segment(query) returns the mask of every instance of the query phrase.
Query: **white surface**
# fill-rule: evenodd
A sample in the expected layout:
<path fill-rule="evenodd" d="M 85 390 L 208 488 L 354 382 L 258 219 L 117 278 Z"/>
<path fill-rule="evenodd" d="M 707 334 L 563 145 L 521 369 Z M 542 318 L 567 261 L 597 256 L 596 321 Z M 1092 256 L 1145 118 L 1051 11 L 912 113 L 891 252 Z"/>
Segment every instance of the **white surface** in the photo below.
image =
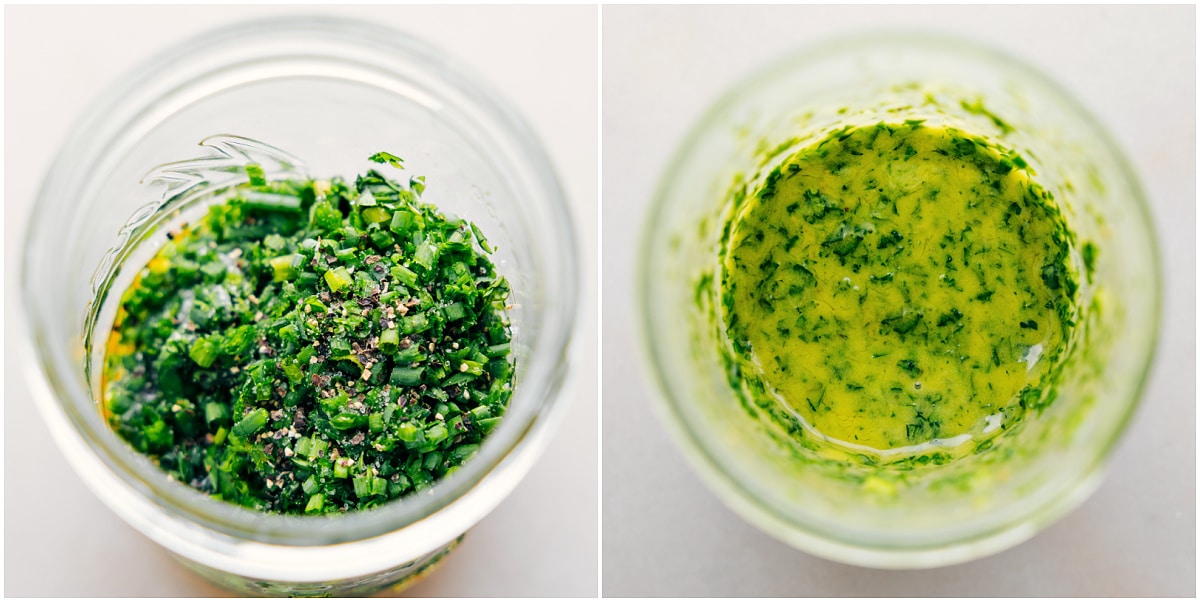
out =
<path fill-rule="evenodd" d="M 607 6 L 603 10 L 604 307 L 603 589 L 605 596 L 1004 596 L 1107 595 L 1196 596 L 1195 190 L 1195 7 L 949 7 L 872 6 L 662 7 Z M 653 414 L 634 331 L 632 276 L 637 238 L 654 185 L 683 135 L 724 89 L 782 53 L 839 32 L 903 25 L 945 29 L 994 45 L 1041 67 L 1081 99 L 1105 123 L 1132 160 L 1152 201 L 1166 270 L 1165 317 L 1158 358 L 1140 410 L 1114 453 L 1106 482 L 1087 503 L 1028 542 L 1000 554 L 967 564 L 929 571 L 894 572 L 851 567 L 819 559 L 793 549 L 756 530 L 725 508 L 692 472 Z"/>
<path fill-rule="evenodd" d="M 458 58 L 500 90 L 530 122 L 548 148 L 572 204 L 583 266 L 580 323 L 574 342 L 574 387 L 572 405 L 548 450 L 516 491 L 466 537 L 463 544 L 428 577 L 405 593 L 418 596 L 594 596 L 596 592 L 597 537 L 596 316 L 597 9 L 592 6 L 524 7 L 249 7 L 5 7 L 5 318 L 10 324 L 21 318 L 16 303 L 22 233 L 40 180 L 71 123 L 102 90 L 140 62 L 187 37 L 245 18 L 304 11 L 357 17 L 413 32 Z M 117 518 L 86 489 L 55 448 L 29 397 L 10 342 L 6 337 L 4 591 L 9 596 L 218 596 L 226 593 L 203 582 Z"/>

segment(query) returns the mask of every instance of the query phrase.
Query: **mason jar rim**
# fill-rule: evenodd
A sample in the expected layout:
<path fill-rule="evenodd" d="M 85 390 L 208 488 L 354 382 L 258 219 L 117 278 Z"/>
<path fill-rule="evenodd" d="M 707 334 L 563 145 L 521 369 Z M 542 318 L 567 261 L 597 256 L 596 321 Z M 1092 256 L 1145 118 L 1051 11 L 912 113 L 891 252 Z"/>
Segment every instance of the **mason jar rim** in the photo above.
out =
<path fill-rule="evenodd" d="M 1087 499 L 1099 485 L 1104 464 L 1140 402 L 1154 361 L 1161 327 L 1162 295 L 1161 259 L 1149 206 L 1132 165 L 1096 117 L 1062 86 L 1033 66 L 994 47 L 944 32 L 910 28 L 879 30 L 831 37 L 797 48 L 734 82 L 695 121 L 673 153 L 654 192 L 640 238 L 636 284 L 641 351 L 657 393 L 651 393 L 652 407 L 692 468 L 729 508 L 763 531 L 791 545 L 826 558 L 869 567 L 896 568 L 924 568 L 957 563 L 1005 549 L 1026 540 Z M 692 429 L 682 413 L 681 403 L 688 401 L 672 391 L 671 376 L 661 357 L 673 351 L 654 335 L 652 314 L 654 279 L 652 250 L 662 233 L 665 206 L 671 187 L 706 135 L 737 106 L 796 69 L 844 54 L 892 47 L 947 52 L 969 60 L 1006 66 L 1071 110 L 1106 147 L 1128 185 L 1148 241 L 1153 283 L 1151 291 L 1153 308 L 1147 351 L 1128 400 L 1110 437 L 1101 444 L 1089 465 L 1077 472 L 1067 492 L 1002 525 L 969 538 L 931 547 L 872 546 L 835 539 L 785 514 L 752 493 L 740 477 L 720 462 L 702 432 Z"/>
<path fill-rule="evenodd" d="M 40 373 L 42 386 L 38 404 L 60 446 L 66 443 L 85 448 L 111 473 L 86 473 L 79 462 L 73 465 L 98 494 L 93 477 L 116 478 L 123 499 L 141 497 L 154 512 L 145 519 L 162 524 L 169 514 L 181 515 L 191 523 L 181 528 L 203 534 L 205 549 L 220 553 L 245 552 L 246 544 L 301 549 L 366 540 L 412 527 L 429 527 L 437 518 L 458 510 L 467 528 L 493 508 L 528 470 L 562 412 L 561 387 L 577 304 L 577 271 L 573 224 L 561 185 L 538 137 L 499 93 L 452 57 L 407 33 L 353 19 L 315 15 L 249 20 L 198 35 L 162 52 L 125 75 L 94 102 L 75 123 L 43 180 L 26 232 L 21 278 L 28 371 Z M 164 95 L 181 93 L 215 71 L 237 66 L 212 61 L 210 51 L 261 61 L 316 57 L 360 68 L 365 67 L 393 78 L 401 77 L 399 61 L 419 67 L 402 74 L 448 87 L 463 103 L 503 135 L 503 141 L 518 154 L 511 160 L 534 187 L 524 191 L 542 201 L 537 211 L 554 224 L 544 233 L 559 254 L 545 262 L 555 303 L 540 314 L 540 330 L 504 418 L 473 459 L 426 490 L 373 509 L 323 518 L 265 513 L 218 500 L 171 479 L 115 435 L 102 420 L 79 361 L 65 348 L 47 344 L 47 333 L 62 316 L 50 314 L 30 284 L 35 281 L 34 244 L 54 238 L 53 211 L 66 203 L 53 201 L 70 182 L 81 186 L 110 149 L 132 143 Z M 506 490 L 492 501 L 459 502 L 490 480 Z M 319 41 L 301 55 L 272 50 L 271 42 Z M 134 509 L 116 506 L 109 496 L 105 502 L 128 520 Z M 455 538 L 462 530 L 444 534 Z"/>

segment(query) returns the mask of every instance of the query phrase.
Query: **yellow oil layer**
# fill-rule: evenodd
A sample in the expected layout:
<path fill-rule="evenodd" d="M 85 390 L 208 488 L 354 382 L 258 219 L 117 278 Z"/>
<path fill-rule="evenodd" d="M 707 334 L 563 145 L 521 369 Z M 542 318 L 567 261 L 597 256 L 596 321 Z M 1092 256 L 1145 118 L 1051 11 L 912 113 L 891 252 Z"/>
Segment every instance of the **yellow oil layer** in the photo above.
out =
<path fill-rule="evenodd" d="M 826 437 L 852 446 L 885 451 L 946 442 L 1007 427 L 1023 415 L 1023 396 L 1039 393 L 1046 376 L 1065 350 L 1074 285 L 1067 259 L 1069 249 L 1064 225 L 1048 194 L 1029 179 L 1022 160 L 955 130 L 912 123 L 847 129 L 791 156 L 767 177 L 761 189 L 736 210 L 727 238 L 720 281 L 725 329 L 744 378 L 757 379 L 761 393 L 774 395 L 793 413 Z"/>
<path fill-rule="evenodd" d="M 103 395 L 103 401 L 99 403 L 102 415 L 107 422 L 112 416 L 108 408 L 109 402 L 109 385 L 119 380 L 126 374 L 120 365 L 123 358 L 133 353 L 136 349 L 136 344 L 131 340 L 123 340 L 119 329 L 129 315 L 124 307 L 129 298 L 140 290 L 146 277 L 163 275 L 169 268 L 169 258 L 185 239 L 196 231 L 185 223 L 177 231 L 172 234 L 161 250 L 136 274 L 123 294 L 119 303 L 112 328 L 105 342 L 104 367 L 101 372 L 100 385 Z"/>

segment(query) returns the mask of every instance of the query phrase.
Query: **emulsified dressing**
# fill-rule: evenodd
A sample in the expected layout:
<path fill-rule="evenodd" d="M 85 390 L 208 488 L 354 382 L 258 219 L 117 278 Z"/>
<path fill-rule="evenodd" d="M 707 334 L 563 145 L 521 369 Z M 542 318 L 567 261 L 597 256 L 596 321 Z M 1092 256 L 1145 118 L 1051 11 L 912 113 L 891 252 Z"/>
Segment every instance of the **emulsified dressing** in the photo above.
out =
<path fill-rule="evenodd" d="M 750 393 L 773 395 L 790 415 L 828 440 L 859 450 L 889 455 L 978 439 L 1012 426 L 1051 392 L 1072 331 L 1077 283 L 1069 260 L 1072 238 L 1051 195 L 1030 178 L 1031 171 L 1020 157 L 980 137 L 914 120 L 903 123 L 844 128 L 792 154 L 766 176 L 757 192 L 735 208 L 725 226 L 719 275 L 720 321 L 729 345 L 731 371 Z"/>

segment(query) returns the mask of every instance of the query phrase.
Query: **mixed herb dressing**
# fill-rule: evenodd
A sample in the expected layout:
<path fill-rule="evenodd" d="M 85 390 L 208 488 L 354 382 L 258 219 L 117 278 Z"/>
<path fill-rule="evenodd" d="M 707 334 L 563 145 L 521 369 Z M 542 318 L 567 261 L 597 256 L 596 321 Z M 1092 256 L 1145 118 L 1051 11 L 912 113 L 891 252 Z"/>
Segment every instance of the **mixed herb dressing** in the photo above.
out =
<path fill-rule="evenodd" d="M 341 179 L 266 181 L 260 168 L 248 166 L 250 181 L 225 202 L 213 205 L 202 220 L 175 232 L 123 295 L 107 346 L 104 377 L 105 412 L 113 430 L 178 480 L 220 499 L 261 510 L 284 513 L 326 513 L 368 508 L 425 488 L 470 458 L 504 412 L 512 391 L 513 367 L 509 361 L 510 331 L 505 313 L 510 288 L 488 257 L 493 250 L 475 224 L 445 215 L 421 199 L 425 179 L 416 176 L 406 186 L 370 169 L 351 184 Z M 371 159 L 403 169 L 400 158 L 381 152 Z"/>
<path fill-rule="evenodd" d="M 1049 404 L 1071 339 L 1077 304 L 1077 277 L 1069 261 L 1073 238 L 1051 195 L 1031 179 L 1032 171 L 1021 157 L 987 139 L 950 128 L 913 121 L 844 127 L 788 156 L 764 176 L 756 191 L 737 200 L 724 225 L 718 274 L 719 313 L 730 380 L 762 406 L 775 404 L 771 413 L 797 435 L 809 434 L 865 455 L 907 454 L 983 440 L 1017 424 L 1028 411 Z"/>

